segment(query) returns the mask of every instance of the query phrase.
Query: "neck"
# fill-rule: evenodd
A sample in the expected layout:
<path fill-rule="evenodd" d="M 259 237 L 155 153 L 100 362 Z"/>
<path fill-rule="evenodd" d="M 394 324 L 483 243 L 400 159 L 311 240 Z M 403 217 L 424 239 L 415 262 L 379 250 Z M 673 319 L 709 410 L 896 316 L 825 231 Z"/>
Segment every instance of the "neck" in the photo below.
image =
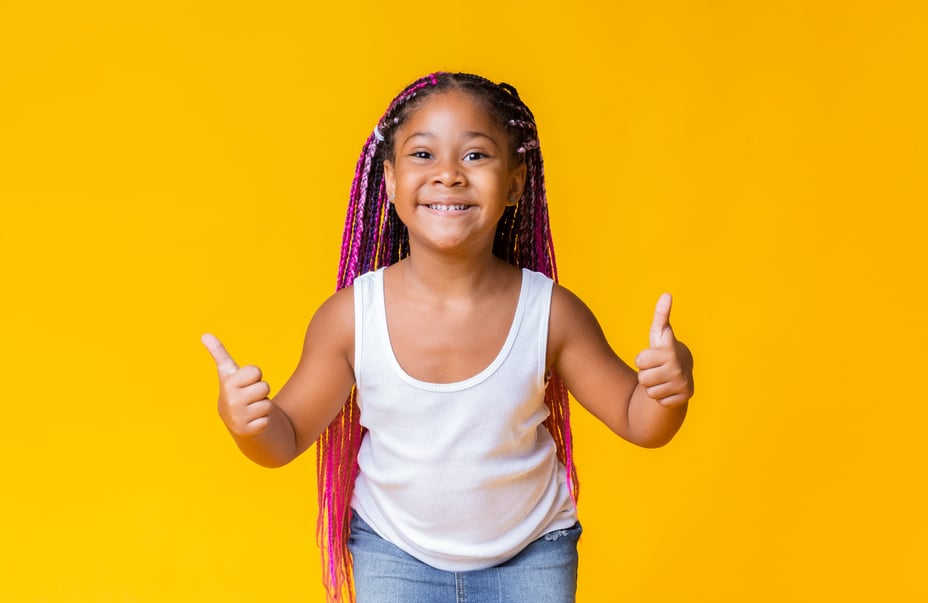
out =
<path fill-rule="evenodd" d="M 405 288 L 446 298 L 471 295 L 488 287 L 494 287 L 499 283 L 499 279 L 516 268 L 493 255 L 491 251 L 477 255 L 438 254 L 412 248 L 409 256 L 397 265 Z"/>

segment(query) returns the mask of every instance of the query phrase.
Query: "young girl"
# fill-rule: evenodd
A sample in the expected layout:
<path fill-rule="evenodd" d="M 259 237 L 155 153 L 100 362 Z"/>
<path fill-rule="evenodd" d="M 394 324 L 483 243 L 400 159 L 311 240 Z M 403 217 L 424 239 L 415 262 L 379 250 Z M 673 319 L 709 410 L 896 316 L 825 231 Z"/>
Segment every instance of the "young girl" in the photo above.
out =
<path fill-rule="evenodd" d="M 329 600 L 388 601 L 573 602 L 577 567 L 577 481 L 572 457 L 567 392 L 623 439 L 650 448 L 667 443 L 681 426 L 693 388 L 691 354 L 669 327 L 670 295 L 659 298 L 650 332 L 650 346 L 636 357 L 637 374 L 612 351 L 591 311 L 572 293 L 558 285 L 545 196 L 542 160 L 533 116 L 513 87 L 468 74 L 434 73 L 412 83 L 392 102 L 364 146 L 352 186 L 336 292 L 320 307 L 308 326 L 302 356 L 294 373 L 273 400 L 257 366 L 238 367 L 216 338 L 206 334 L 202 339 L 217 363 L 220 379 L 219 413 L 240 449 L 255 462 L 271 467 L 287 464 L 316 442 L 320 504 L 319 533 Z"/>

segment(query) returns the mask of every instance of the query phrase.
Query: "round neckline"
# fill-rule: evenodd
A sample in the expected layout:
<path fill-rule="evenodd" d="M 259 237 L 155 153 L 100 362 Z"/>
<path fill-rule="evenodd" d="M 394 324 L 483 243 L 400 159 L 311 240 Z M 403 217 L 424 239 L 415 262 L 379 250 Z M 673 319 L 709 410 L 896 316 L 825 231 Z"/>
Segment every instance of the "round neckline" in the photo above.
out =
<path fill-rule="evenodd" d="M 388 359 L 393 369 L 400 378 L 408 384 L 417 388 L 430 391 L 458 391 L 472 387 L 487 379 L 502 365 L 513 346 L 524 314 L 529 284 L 529 279 L 525 268 L 521 269 L 521 281 L 518 301 L 507 336 L 501 348 L 490 364 L 476 374 L 463 380 L 446 383 L 438 383 L 421 380 L 414 377 L 405 371 L 398 361 L 393 346 L 387 322 L 383 267 L 377 271 L 378 284 L 376 283 L 380 304 L 382 309 L 380 320 L 386 344 Z"/>

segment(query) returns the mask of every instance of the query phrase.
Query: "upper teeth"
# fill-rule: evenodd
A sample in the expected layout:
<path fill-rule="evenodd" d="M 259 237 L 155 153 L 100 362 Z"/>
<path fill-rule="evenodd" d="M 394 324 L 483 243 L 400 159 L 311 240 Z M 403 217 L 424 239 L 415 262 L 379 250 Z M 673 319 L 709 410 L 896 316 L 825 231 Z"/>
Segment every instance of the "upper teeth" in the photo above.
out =
<path fill-rule="evenodd" d="M 429 204 L 428 207 L 432 209 L 445 211 L 458 210 L 466 210 L 468 206 L 464 205 L 453 205 L 433 204 Z"/>

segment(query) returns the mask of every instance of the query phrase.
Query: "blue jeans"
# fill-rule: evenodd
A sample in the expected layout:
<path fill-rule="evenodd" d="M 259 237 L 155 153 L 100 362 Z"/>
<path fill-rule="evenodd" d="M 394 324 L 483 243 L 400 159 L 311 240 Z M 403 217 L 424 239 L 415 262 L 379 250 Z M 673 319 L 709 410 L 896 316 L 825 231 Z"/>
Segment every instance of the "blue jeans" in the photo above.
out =
<path fill-rule="evenodd" d="M 382 538 L 355 513 L 351 521 L 351 532 L 348 545 L 353 558 L 354 585 L 358 603 L 573 603 L 575 599 L 578 561 L 577 544 L 582 529 L 579 523 L 568 529 L 550 532 L 532 542 L 516 556 L 503 564 L 487 569 L 462 572 L 449 572 L 434 568 L 416 559 Z"/>

